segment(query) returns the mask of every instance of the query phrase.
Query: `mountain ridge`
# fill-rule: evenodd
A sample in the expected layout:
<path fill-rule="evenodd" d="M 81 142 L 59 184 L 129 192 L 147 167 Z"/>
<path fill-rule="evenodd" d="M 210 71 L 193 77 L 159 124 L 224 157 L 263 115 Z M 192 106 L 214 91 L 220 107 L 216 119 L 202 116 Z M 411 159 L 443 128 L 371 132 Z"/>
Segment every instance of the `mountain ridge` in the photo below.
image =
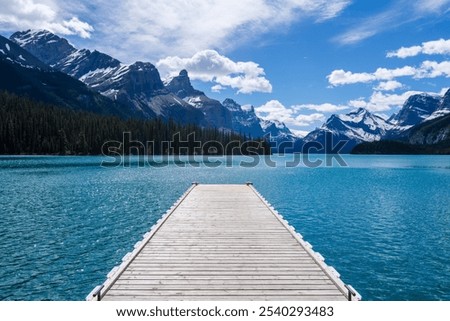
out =
<path fill-rule="evenodd" d="M 338 115 L 334 114 L 328 118 L 326 122 L 319 128 L 309 133 L 303 140 L 303 144 L 316 142 L 323 146 L 330 144 L 330 140 L 335 143 L 341 141 L 346 143 L 340 152 L 346 153 L 351 152 L 354 147 L 359 144 L 387 140 L 391 140 L 408 141 L 412 144 L 437 144 L 447 139 L 449 135 L 448 131 L 444 130 L 442 132 L 435 134 L 434 138 L 420 136 L 416 131 L 421 125 L 434 119 L 438 119 L 450 113 L 450 89 L 442 97 L 425 93 L 412 95 L 407 99 L 398 113 L 386 119 L 371 113 L 363 108 L 360 108 L 347 114 Z M 327 151 L 325 147 L 322 151 Z M 415 139 L 409 138 L 416 137 Z"/>
<path fill-rule="evenodd" d="M 114 102 L 87 87 L 84 83 L 53 69 L 13 42 L 10 41 L 4 37 L 0 35 L 0 88 L 15 94 L 27 96 L 34 99 L 76 110 L 81 110 L 119 116 L 123 118 L 128 118 L 136 115 L 124 113 L 124 106 Z"/>
<path fill-rule="evenodd" d="M 136 62 L 132 64 L 123 64 L 118 60 L 98 51 L 92 52 L 86 49 L 77 49 L 65 39 L 45 30 L 29 30 L 21 32 L 17 32 L 11 35 L 10 39 L 56 69 L 78 79 L 103 95 L 128 107 L 131 114 L 141 114 L 143 118 L 149 118 L 161 117 L 167 120 L 171 119 L 181 123 L 194 123 L 204 126 L 208 125 L 203 114 L 187 103 L 179 99 L 165 88 L 158 71 L 153 64 L 144 62 Z"/>

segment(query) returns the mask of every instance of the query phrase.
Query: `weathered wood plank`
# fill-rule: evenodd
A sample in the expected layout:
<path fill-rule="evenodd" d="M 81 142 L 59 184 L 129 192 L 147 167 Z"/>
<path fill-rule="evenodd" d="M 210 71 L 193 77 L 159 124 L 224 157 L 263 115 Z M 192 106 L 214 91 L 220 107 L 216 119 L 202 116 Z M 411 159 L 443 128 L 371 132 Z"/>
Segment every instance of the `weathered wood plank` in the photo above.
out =
<path fill-rule="evenodd" d="M 119 296 L 194 296 L 213 297 L 218 295 L 222 296 L 224 295 L 240 297 L 241 296 L 263 296 L 267 295 L 272 296 L 293 296 L 297 297 L 306 296 L 310 297 L 313 296 L 334 296 L 332 295 L 341 296 L 345 301 L 345 297 L 336 289 L 332 290 L 315 290 L 311 289 L 305 290 L 292 290 L 288 289 L 280 290 L 236 290 L 219 289 L 215 290 L 185 289 L 179 291 L 169 290 L 158 290 L 126 289 L 120 289 L 114 288 L 109 293 L 110 296 L 118 295 Z"/>
<path fill-rule="evenodd" d="M 197 271 L 148 271 L 150 270 L 144 271 L 132 270 L 134 271 L 127 271 L 122 274 L 124 276 L 126 272 L 129 275 L 137 275 L 141 276 L 150 275 L 175 275 L 198 276 L 212 277 L 229 276 L 250 276 L 254 275 L 259 276 L 271 276 L 275 275 L 286 276 L 294 276 L 301 275 L 305 276 L 309 275 L 322 276 L 324 275 L 323 271 L 317 270 L 312 271 L 310 270 L 288 271 L 260 271 L 256 270 L 252 271 L 209 271 L 207 274 L 204 270 L 203 272 Z"/>
<path fill-rule="evenodd" d="M 313 291 L 320 290 L 320 291 L 329 290 L 336 291 L 334 284 L 322 284 L 318 283 L 302 284 L 258 284 L 198 284 L 194 283 L 176 284 L 159 284 L 137 283 L 116 283 L 115 290 L 127 290 L 152 291 L 156 290 L 161 291 L 190 291 L 193 289 L 200 291 L 211 291 L 215 290 L 217 291 L 224 290 L 231 291 L 229 290 L 238 291 L 263 291 L 268 290 L 276 292 L 276 291 L 293 290 L 302 291 L 315 290 Z"/>
<path fill-rule="evenodd" d="M 221 275 L 212 279 L 210 277 L 203 275 L 162 275 L 164 276 L 156 275 L 142 275 L 140 274 L 136 275 L 125 273 L 115 282 L 122 280 L 162 280 L 160 281 L 169 280 L 197 280 L 220 281 L 226 280 L 227 281 L 239 281 L 237 282 L 248 280 L 248 281 L 257 280 L 264 280 L 263 285 L 267 281 L 273 280 L 276 281 L 282 281 L 286 280 L 294 282 L 297 280 L 327 280 L 331 281 L 329 278 L 322 274 L 314 275 L 315 274 L 297 275 L 253 275 Z"/>
<path fill-rule="evenodd" d="M 149 285 L 159 285 L 163 286 L 168 285 L 198 285 L 202 286 L 209 285 L 217 285 L 236 286 L 247 285 L 264 287 L 273 285 L 276 286 L 282 286 L 293 287 L 299 285 L 301 286 L 314 284 L 323 285 L 334 285 L 329 279 L 310 279 L 296 280 L 292 279 L 280 280 L 266 279 L 262 283 L 260 279 L 247 280 L 225 279 L 176 279 L 172 278 L 168 279 L 143 279 L 139 278 L 129 279 L 122 278 L 116 281 L 116 285 L 132 284 Z"/>

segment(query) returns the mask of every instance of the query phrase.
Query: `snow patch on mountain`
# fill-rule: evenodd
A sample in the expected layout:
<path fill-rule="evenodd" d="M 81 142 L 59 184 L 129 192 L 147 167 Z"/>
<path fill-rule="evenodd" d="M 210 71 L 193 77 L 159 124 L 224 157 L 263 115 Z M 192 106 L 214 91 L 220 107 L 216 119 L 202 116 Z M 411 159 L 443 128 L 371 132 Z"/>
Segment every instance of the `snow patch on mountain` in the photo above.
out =
<path fill-rule="evenodd" d="M 0 50 L 0 59 L 2 58 L 9 62 L 20 66 L 29 69 L 33 69 L 50 70 L 50 68 L 40 61 L 35 57 L 15 43 L 0 35 L 0 48 L 4 48 Z"/>

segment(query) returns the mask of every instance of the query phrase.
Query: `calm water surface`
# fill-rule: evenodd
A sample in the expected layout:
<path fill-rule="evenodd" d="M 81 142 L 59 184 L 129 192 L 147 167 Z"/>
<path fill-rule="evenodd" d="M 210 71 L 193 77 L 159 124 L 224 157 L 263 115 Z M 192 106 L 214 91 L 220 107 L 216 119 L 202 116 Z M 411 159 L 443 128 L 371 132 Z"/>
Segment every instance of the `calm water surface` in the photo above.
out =
<path fill-rule="evenodd" d="M 172 204 L 194 181 L 205 183 L 241 183 L 252 181 L 256 187 L 299 232 L 339 271 L 344 282 L 351 284 L 362 294 L 365 300 L 450 300 L 450 156 L 346 156 L 347 167 L 340 166 L 311 168 L 300 166 L 285 168 L 283 157 L 277 156 L 277 167 L 270 167 L 261 162 L 256 167 L 240 167 L 238 159 L 220 167 L 181 167 L 173 162 L 168 166 L 139 166 L 133 160 L 128 167 L 100 167 L 102 157 L 0 157 L 0 300 L 83 300 L 93 287 L 103 282 L 106 275 Z"/>

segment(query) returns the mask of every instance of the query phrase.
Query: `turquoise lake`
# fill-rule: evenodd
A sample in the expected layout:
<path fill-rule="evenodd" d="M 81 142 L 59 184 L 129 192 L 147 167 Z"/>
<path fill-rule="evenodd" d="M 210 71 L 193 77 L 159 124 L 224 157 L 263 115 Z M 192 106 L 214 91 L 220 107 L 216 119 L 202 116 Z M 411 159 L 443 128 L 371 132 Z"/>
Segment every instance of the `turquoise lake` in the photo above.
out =
<path fill-rule="evenodd" d="M 107 274 L 164 213 L 194 181 L 202 183 L 244 183 L 251 180 L 255 187 L 325 258 L 327 263 L 339 271 L 344 282 L 350 284 L 361 293 L 364 300 L 450 300 L 450 156 L 343 156 L 347 166 L 341 166 L 335 160 L 331 166 L 308 167 L 304 165 L 286 167 L 285 162 L 290 156 L 271 156 L 276 164 L 269 166 L 263 157 L 252 165 L 248 157 L 235 158 L 218 164 L 226 158 L 216 158 L 206 163 L 184 166 L 182 161 L 163 164 L 140 162 L 135 157 L 125 166 L 100 166 L 105 157 L 0 157 L 0 300 L 83 300 L 94 287 L 103 282 Z M 246 166 L 239 166 L 244 159 Z M 323 160 L 323 156 L 314 156 Z"/>

